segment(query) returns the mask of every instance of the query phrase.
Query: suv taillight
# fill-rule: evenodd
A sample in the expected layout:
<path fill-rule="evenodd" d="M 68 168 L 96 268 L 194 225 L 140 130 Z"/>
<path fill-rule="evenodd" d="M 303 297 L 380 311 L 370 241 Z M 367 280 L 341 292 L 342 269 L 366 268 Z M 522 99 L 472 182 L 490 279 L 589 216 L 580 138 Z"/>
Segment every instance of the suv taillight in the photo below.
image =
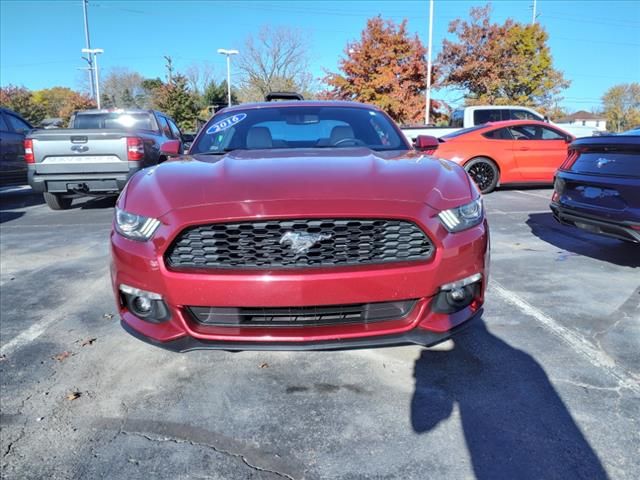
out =
<path fill-rule="evenodd" d="M 33 140 L 31 139 L 25 139 L 23 143 L 24 147 L 24 152 L 25 152 L 24 156 L 26 163 L 31 163 L 31 164 L 35 163 L 35 159 L 33 149 Z"/>
<path fill-rule="evenodd" d="M 127 137 L 127 157 L 129 161 L 140 161 L 144 159 L 144 146 L 143 139 L 138 137 Z"/>

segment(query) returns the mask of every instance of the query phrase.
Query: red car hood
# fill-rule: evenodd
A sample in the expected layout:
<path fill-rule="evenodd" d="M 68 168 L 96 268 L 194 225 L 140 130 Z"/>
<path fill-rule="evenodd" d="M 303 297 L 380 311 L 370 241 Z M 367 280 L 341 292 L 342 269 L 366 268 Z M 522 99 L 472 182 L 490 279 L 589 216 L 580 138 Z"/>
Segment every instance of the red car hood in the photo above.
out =
<path fill-rule="evenodd" d="M 234 151 L 222 156 L 201 155 L 185 156 L 142 171 L 131 180 L 120 198 L 119 205 L 131 212 L 157 218 L 172 210 L 216 203 L 259 202 L 278 200 L 304 201 L 313 199 L 380 200 L 424 203 L 437 210 L 455 207 L 467 202 L 477 195 L 463 169 L 453 163 L 423 155 L 417 152 L 375 152 L 366 148 L 342 149 L 293 149 Z"/>

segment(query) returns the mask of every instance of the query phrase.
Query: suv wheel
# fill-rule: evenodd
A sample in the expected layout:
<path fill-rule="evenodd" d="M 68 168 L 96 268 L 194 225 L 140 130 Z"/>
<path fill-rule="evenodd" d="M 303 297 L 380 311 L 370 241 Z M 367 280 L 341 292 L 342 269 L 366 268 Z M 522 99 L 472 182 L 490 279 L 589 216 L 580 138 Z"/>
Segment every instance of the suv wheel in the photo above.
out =
<path fill-rule="evenodd" d="M 65 197 L 61 194 L 45 192 L 43 195 L 46 203 L 52 210 L 64 210 L 70 208 L 73 199 L 69 197 Z"/>

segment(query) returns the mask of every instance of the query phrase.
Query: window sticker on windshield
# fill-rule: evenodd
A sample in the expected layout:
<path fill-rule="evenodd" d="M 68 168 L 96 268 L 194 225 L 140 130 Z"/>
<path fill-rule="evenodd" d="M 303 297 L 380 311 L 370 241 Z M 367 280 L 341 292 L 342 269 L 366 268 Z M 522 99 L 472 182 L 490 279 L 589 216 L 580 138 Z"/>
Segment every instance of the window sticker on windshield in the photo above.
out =
<path fill-rule="evenodd" d="M 240 113 L 227 118 L 221 121 L 215 123 L 208 128 L 206 132 L 208 134 L 214 134 L 225 130 L 237 124 L 246 118 L 247 115 L 244 113 Z"/>

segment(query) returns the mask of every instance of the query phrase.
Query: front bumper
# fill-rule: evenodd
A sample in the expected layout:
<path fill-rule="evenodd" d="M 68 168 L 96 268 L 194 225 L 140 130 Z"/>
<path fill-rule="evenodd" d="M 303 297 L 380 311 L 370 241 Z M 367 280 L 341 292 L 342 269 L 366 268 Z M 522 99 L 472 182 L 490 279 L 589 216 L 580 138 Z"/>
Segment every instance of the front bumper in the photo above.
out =
<path fill-rule="evenodd" d="M 467 328 L 473 320 L 481 317 L 484 309 L 480 308 L 469 319 L 448 331 L 440 333 L 419 329 L 415 329 L 402 334 L 388 335 L 382 335 L 361 338 L 329 340 L 312 342 L 237 342 L 202 340 L 186 336 L 165 342 L 161 342 L 142 334 L 129 325 L 126 321 L 121 320 L 121 327 L 134 337 L 144 342 L 173 352 L 182 353 L 196 350 L 267 351 L 303 351 L 342 350 L 379 347 L 387 347 L 408 345 L 433 346 L 445 341 Z"/>
<path fill-rule="evenodd" d="M 317 204 L 299 204 L 293 213 L 291 201 L 277 201 L 255 205 L 212 205 L 191 208 L 192 212 L 169 213 L 150 242 L 134 242 L 112 232 L 112 282 L 123 324 L 128 331 L 147 342 L 177 351 L 210 348 L 233 350 L 256 349 L 325 349 L 413 343 L 430 345 L 446 339 L 460 326 L 475 316 L 481 307 L 487 280 L 489 249 L 488 226 L 485 222 L 466 231 L 453 234 L 447 232 L 427 205 L 396 202 L 367 203 L 366 209 L 345 206 L 345 201 L 327 201 Z M 428 261 L 350 267 L 270 271 L 215 270 L 204 272 L 187 272 L 167 269 L 163 255 L 178 232 L 189 225 L 211 221 L 232 221 L 254 218 L 267 211 L 270 218 L 304 217 L 316 215 L 331 219 L 338 210 L 346 218 L 372 217 L 371 210 L 380 218 L 396 218 L 414 221 L 430 236 L 436 248 L 433 256 Z M 217 326 L 200 324 L 187 312 L 187 307 L 306 307 L 399 301 L 417 300 L 413 310 L 405 317 L 371 323 L 266 327 L 252 326 Z M 454 313 L 435 312 L 432 303 L 441 286 L 477 274 L 482 273 L 482 282 L 474 303 Z M 170 320 L 158 323 L 143 320 L 129 311 L 122 301 L 118 290 L 122 284 L 161 295 L 170 313 Z"/>
<path fill-rule="evenodd" d="M 640 224 L 634 224 L 631 222 L 617 222 L 590 214 L 586 214 L 577 210 L 565 207 L 555 201 L 549 205 L 554 217 L 559 223 L 574 226 L 592 233 L 611 237 L 631 242 L 640 243 Z"/>

